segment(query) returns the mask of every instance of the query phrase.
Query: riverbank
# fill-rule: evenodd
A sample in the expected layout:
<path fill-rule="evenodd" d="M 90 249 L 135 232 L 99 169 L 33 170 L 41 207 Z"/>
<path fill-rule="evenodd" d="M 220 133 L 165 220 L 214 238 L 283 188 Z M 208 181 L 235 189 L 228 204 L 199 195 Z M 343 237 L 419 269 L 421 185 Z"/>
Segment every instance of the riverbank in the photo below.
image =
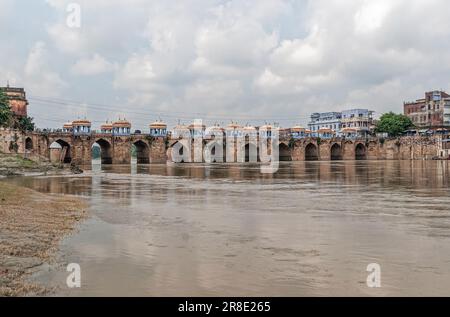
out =
<path fill-rule="evenodd" d="M 45 161 L 40 161 L 40 162 L 29 159 L 24 158 L 20 155 L 16 154 L 8 154 L 0 153 L 0 176 L 20 176 L 30 174 L 62 173 L 68 171 L 62 165 L 58 166 Z"/>
<path fill-rule="evenodd" d="M 33 272 L 38 271 L 42 266 L 55 260 L 54 255 L 62 238 L 73 231 L 78 223 L 86 217 L 86 203 L 76 198 L 43 194 L 30 189 L 7 184 L 0 181 L 0 296 L 18 296 L 45 295 L 51 293 L 50 289 L 32 282 L 28 279 Z"/>
<path fill-rule="evenodd" d="M 0 152 L 0 177 L 15 176 L 24 176 L 31 175 L 35 176 L 42 175 L 56 175 L 73 174 L 81 174 L 84 172 L 79 167 L 73 164 L 70 165 L 66 164 L 54 164 L 44 159 L 35 160 L 24 158 L 20 155 L 16 154 L 6 154 Z"/>

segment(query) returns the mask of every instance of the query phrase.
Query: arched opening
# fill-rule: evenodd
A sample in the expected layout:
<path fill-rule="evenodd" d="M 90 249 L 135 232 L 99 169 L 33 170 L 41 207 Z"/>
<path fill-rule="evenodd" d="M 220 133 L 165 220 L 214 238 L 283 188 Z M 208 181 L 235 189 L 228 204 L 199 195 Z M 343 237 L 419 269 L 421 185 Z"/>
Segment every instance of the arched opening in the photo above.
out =
<path fill-rule="evenodd" d="M 103 164 L 112 164 L 111 144 L 107 141 L 103 139 L 99 139 L 93 144 L 92 149 L 92 158 L 95 162 L 95 160 L 100 160 L 102 165 Z"/>
<path fill-rule="evenodd" d="M 360 143 L 359 142 L 356 146 L 355 151 L 355 159 L 358 160 L 366 160 L 367 158 L 367 153 L 366 146 Z"/>
<path fill-rule="evenodd" d="M 220 146 L 216 143 L 212 145 L 211 151 L 210 155 L 211 153 L 211 163 L 217 163 L 216 154 L 216 153 L 220 151 L 218 149 L 216 152 L 216 148 Z"/>
<path fill-rule="evenodd" d="M 282 143 L 280 143 L 279 148 L 279 161 L 292 161 L 292 158 L 290 149 L 286 144 Z"/>
<path fill-rule="evenodd" d="M 305 151 L 305 160 L 308 161 L 317 161 L 318 159 L 318 151 L 317 146 L 311 143 L 310 143 L 306 146 Z"/>
<path fill-rule="evenodd" d="M 222 163 L 226 161 L 226 150 L 225 146 L 226 145 L 221 142 L 212 142 L 204 145 L 204 158 L 205 162 L 216 163 Z"/>
<path fill-rule="evenodd" d="M 132 157 L 135 157 L 136 159 L 137 164 L 149 164 L 150 160 L 149 155 L 149 146 L 144 142 L 140 140 L 136 142 L 135 142 L 132 147 Z"/>
<path fill-rule="evenodd" d="M 167 157 L 169 161 L 176 163 L 185 163 L 190 162 L 189 157 L 190 154 L 186 146 L 181 142 L 176 141 L 167 151 Z"/>
<path fill-rule="evenodd" d="M 57 163 L 71 163 L 72 160 L 71 155 L 71 149 L 69 144 L 63 140 L 58 139 L 50 145 L 50 158 L 52 162 Z"/>
<path fill-rule="evenodd" d="M 258 149 L 257 145 L 250 143 L 249 143 L 245 145 L 245 158 L 244 162 L 250 162 L 255 163 L 255 154 L 256 156 L 256 162 L 259 162 L 260 160 Z"/>
<path fill-rule="evenodd" d="M 25 150 L 29 151 L 33 150 L 33 143 L 31 138 L 29 137 L 27 137 L 25 141 Z"/>
<path fill-rule="evenodd" d="M 185 150 L 184 146 L 181 146 L 178 151 L 178 153 L 179 157 L 183 157 L 184 155 Z M 180 162 L 181 163 L 185 163 L 183 158 Z"/>
<path fill-rule="evenodd" d="M 340 145 L 336 143 L 331 147 L 331 160 L 342 160 L 342 149 Z"/>

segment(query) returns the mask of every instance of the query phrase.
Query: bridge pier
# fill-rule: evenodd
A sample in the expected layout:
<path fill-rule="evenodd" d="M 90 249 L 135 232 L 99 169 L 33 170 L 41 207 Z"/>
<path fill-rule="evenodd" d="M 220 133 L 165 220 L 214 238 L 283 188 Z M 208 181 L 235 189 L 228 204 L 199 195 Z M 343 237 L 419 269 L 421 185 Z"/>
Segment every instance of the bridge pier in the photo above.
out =
<path fill-rule="evenodd" d="M 167 160 L 166 151 L 166 138 L 162 137 L 157 137 L 152 139 L 152 141 L 150 145 L 150 163 L 155 164 L 165 164 Z"/>
<path fill-rule="evenodd" d="M 343 160 L 355 160 L 355 146 L 353 141 L 348 140 L 343 142 Z"/>
<path fill-rule="evenodd" d="M 91 164 L 92 160 L 92 144 L 91 137 L 80 136 L 76 136 L 75 138 L 74 136 L 73 142 L 71 147 L 72 155 L 72 163 L 76 164 L 77 165 L 82 165 Z"/>
<path fill-rule="evenodd" d="M 112 149 L 112 160 L 113 164 L 131 164 L 131 147 L 132 143 L 129 137 L 119 136 L 115 136 L 114 138 L 113 136 Z"/>
<path fill-rule="evenodd" d="M 319 147 L 319 160 L 328 161 L 326 160 L 331 160 L 331 147 L 330 140 L 321 140 Z"/>

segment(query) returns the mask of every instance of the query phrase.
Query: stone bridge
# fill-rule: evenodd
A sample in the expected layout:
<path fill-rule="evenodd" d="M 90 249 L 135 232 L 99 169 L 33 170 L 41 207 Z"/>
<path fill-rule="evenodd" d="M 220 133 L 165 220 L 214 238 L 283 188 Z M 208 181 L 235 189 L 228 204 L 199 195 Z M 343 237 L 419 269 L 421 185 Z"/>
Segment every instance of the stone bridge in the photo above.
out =
<path fill-rule="evenodd" d="M 35 132 L 23 134 L 17 131 L 10 131 L 8 136 L 4 136 L 5 142 L 11 144 L 17 144 L 14 146 L 4 146 L 4 152 L 13 152 L 13 147 L 17 148 L 16 152 L 28 154 L 30 156 L 34 155 L 49 159 L 53 162 L 74 163 L 78 165 L 86 165 L 91 164 L 92 158 L 92 147 L 97 143 L 101 150 L 101 160 L 103 164 L 131 164 L 131 150 L 133 145 L 135 146 L 138 164 L 161 163 L 166 163 L 166 158 L 165 154 L 166 140 L 163 138 L 157 138 L 146 135 L 141 135 L 135 134 L 127 136 L 117 136 L 109 134 L 92 133 L 88 135 L 74 135 L 71 133 L 64 133 L 60 132 L 56 133 Z M 0 134 L 6 134 L 4 129 Z"/>
<path fill-rule="evenodd" d="M 134 134 L 126 136 L 118 136 L 110 134 L 92 133 L 85 135 L 74 135 L 70 133 L 51 133 L 39 132 L 23 133 L 19 131 L 0 129 L 0 151 L 7 153 L 23 153 L 29 156 L 37 156 L 49 159 L 54 162 L 74 163 L 80 165 L 87 165 L 92 163 L 92 148 L 95 143 L 101 147 L 101 159 L 103 164 L 131 164 L 131 150 L 134 144 L 138 164 L 164 163 L 171 158 L 172 148 L 178 143 L 182 143 L 176 148 L 182 153 L 188 143 L 183 143 L 187 140 L 182 140 L 159 137 L 152 137 L 147 134 Z M 375 138 L 361 139 L 354 139 L 336 138 L 330 139 L 310 138 L 294 139 L 289 136 L 280 138 L 279 147 L 280 161 L 317 161 L 346 160 L 417 159 L 431 159 L 439 155 L 440 144 L 438 139 L 431 138 L 404 138 L 384 140 Z M 237 162 L 237 144 L 231 157 L 226 157 L 226 144 L 223 144 L 224 162 Z M 256 146 L 247 142 L 245 146 L 245 161 L 249 161 L 249 155 L 251 148 Z M 203 162 L 203 150 L 208 141 L 201 139 L 200 156 Z M 194 150 L 191 149 L 192 161 L 194 161 Z M 216 149 L 214 145 L 211 149 L 214 153 Z M 192 149 L 195 141 L 194 139 L 191 143 Z"/>
<path fill-rule="evenodd" d="M 295 140 L 288 137 L 279 139 L 279 157 L 280 161 L 311 161 L 348 160 L 380 159 L 379 146 L 379 140 L 375 140 L 369 141 L 365 139 L 357 140 L 348 140 L 337 138 L 333 139 L 305 138 Z M 249 162 L 249 154 L 253 146 L 259 155 L 260 151 L 258 145 L 259 139 L 254 143 L 245 142 L 245 147 L 242 151 L 245 158 L 244 162 Z M 177 140 L 168 140 L 168 147 L 167 156 L 170 160 L 171 152 L 171 147 L 178 143 L 182 143 L 182 148 L 185 149 L 189 146 L 185 140 L 181 141 Z M 232 153 L 232 162 L 236 162 L 239 150 L 237 143 L 234 146 L 234 153 Z M 191 143 L 191 161 L 194 162 L 194 140 Z M 224 157 L 223 161 L 226 162 L 226 139 L 223 146 Z M 271 142 L 269 139 L 268 144 L 269 153 L 270 155 Z M 203 150 L 205 147 L 207 141 L 203 141 Z M 183 153 L 182 149 L 179 154 Z"/>

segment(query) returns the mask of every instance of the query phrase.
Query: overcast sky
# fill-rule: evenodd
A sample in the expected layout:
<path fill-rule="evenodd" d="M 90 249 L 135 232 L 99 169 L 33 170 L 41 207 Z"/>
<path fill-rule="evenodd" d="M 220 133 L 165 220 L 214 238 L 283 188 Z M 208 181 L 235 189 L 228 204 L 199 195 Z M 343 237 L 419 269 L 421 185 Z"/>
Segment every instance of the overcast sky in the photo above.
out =
<path fill-rule="evenodd" d="M 138 129 L 145 129 L 149 123 L 160 118 L 172 125 L 179 119 L 185 124 L 195 118 L 204 119 L 209 124 L 218 123 L 227 124 L 232 120 L 255 124 L 278 122 L 283 126 L 306 123 L 311 112 L 340 110 L 348 108 L 371 108 L 379 114 L 392 110 L 401 113 L 403 101 L 421 98 L 425 90 L 440 89 L 450 91 L 450 2 L 446 0 L 373 0 L 253 1 L 185 0 L 181 1 L 117 0 L 89 0 L 76 2 L 81 6 L 81 28 L 70 28 L 67 23 L 67 5 L 75 1 L 53 0 L 0 0 L 0 81 L 3 86 L 8 79 L 13 86 L 25 87 L 30 101 L 29 111 L 40 127 L 59 127 L 65 121 L 87 116 L 97 128 L 102 121 L 126 117 Z"/>

